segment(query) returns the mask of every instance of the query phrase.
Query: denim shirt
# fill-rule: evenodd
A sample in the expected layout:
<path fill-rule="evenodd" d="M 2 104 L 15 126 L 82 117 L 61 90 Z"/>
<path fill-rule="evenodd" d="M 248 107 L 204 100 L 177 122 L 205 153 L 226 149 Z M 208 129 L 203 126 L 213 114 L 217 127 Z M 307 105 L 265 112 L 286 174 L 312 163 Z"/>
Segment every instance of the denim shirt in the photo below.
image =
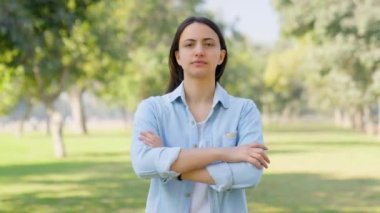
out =
<path fill-rule="evenodd" d="M 189 181 L 179 181 L 175 178 L 180 174 L 169 169 L 178 156 L 181 149 L 197 148 L 198 142 L 198 135 L 196 122 L 186 104 L 183 83 L 174 90 L 162 96 L 151 97 L 141 102 L 135 114 L 131 153 L 133 169 L 139 177 L 151 179 L 149 192 L 146 205 L 146 213 L 176 213 L 189 212 L 193 182 Z M 204 133 L 206 147 L 232 147 L 254 142 L 263 144 L 262 128 L 260 114 L 254 102 L 250 100 L 231 96 L 217 83 L 212 108 L 205 122 Z M 260 180 L 263 171 L 246 162 L 230 163 L 218 161 L 205 167 L 216 184 L 209 186 L 208 195 L 212 213 L 248 212 L 244 188 L 256 186 Z M 151 148 L 138 140 L 139 134 L 144 131 L 152 131 L 160 137 L 163 147 Z"/>

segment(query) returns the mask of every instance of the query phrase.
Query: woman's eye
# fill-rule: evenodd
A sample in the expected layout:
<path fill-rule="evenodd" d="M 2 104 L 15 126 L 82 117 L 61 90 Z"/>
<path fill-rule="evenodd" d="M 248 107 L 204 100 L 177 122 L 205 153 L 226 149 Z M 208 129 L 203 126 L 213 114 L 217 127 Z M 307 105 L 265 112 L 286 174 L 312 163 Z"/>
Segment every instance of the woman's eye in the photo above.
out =
<path fill-rule="evenodd" d="M 208 47 L 211 47 L 215 45 L 212 43 L 206 43 L 207 48 Z"/>
<path fill-rule="evenodd" d="M 192 47 L 194 45 L 192 43 L 188 43 L 183 46 L 187 47 Z"/>

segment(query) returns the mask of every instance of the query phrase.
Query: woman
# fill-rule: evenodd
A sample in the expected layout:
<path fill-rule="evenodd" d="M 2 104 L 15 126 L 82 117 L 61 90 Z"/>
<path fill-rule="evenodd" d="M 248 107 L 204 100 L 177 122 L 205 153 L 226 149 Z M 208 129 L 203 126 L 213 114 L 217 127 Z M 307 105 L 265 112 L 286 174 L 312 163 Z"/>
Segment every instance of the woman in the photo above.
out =
<path fill-rule="evenodd" d="M 170 79 L 167 94 L 157 97 L 151 97 L 141 102 L 135 115 L 131 153 L 133 167 L 137 175 L 143 178 L 150 178 L 151 182 L 145 211 L 149 213 L 155 212 L 176 213 L 189 212 L 193 213 L 208 212 L 247 212 L 245 193 L 244 189 L 257 185 L 262 175 L 263 167 L 267 168 L 269 162 L 263 142 L 260 115 L 254 103 L 250 100 L 230 96 L 221 86 L 218 82 L 224 71 L 228 55 L 225 41 L 217 25 L 207 18 L 201 17 L 189 17 L 180 24 L 173 40 L 169 55 Z"/>

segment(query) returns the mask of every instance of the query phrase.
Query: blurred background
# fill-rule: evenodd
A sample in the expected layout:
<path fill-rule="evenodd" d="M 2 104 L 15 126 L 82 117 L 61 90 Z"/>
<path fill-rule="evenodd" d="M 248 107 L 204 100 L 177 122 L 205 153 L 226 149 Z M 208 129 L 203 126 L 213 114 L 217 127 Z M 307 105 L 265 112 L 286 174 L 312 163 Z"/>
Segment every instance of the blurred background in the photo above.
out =
<path fill-rule="evenodd" d="M 133 114 L 139 102 L 146 97 L 164 94 L 168 80 L 168 53 L 176 28 L 181 21 L 192 15 L 206 16 L 216 21 L 225 33 L 229 54 L 229 60 L 221 84 L 233 95 L 253 99 L 260 109 L 264 125 L 264 135 L 272 162 L 257 188 L 246 190 L 250 212 L 380 212 L 380 15 L 380 1 L 374 0 L 319 1 L 285 0 L 164 0 L 160 1 L 150 0 L 0 0 L 0 212 L 144 212 L 149 181 L 136 178 L 131 167 L 129 152 Z"/>

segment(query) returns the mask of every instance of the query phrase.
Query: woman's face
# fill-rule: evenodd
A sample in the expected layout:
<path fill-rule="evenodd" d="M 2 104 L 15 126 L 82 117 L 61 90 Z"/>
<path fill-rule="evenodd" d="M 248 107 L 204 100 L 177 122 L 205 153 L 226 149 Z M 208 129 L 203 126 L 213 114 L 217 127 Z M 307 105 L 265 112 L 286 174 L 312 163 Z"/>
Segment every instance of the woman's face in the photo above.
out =
<path fill-rule="evenodd" d="M 175 52 L 177 61 L 184 71 L 184 78 L 209 78 L 215 82 L 215 75 L 216 67 L 223 62 L 225 54 L 225 50 L 221 50 L 220 43 L 219 39 L 217 35 L 211 28 L 204 24 L 195 22 L 187 26 L 182 33 L 180 37 L 179 44 L 179 50 Z"/>

